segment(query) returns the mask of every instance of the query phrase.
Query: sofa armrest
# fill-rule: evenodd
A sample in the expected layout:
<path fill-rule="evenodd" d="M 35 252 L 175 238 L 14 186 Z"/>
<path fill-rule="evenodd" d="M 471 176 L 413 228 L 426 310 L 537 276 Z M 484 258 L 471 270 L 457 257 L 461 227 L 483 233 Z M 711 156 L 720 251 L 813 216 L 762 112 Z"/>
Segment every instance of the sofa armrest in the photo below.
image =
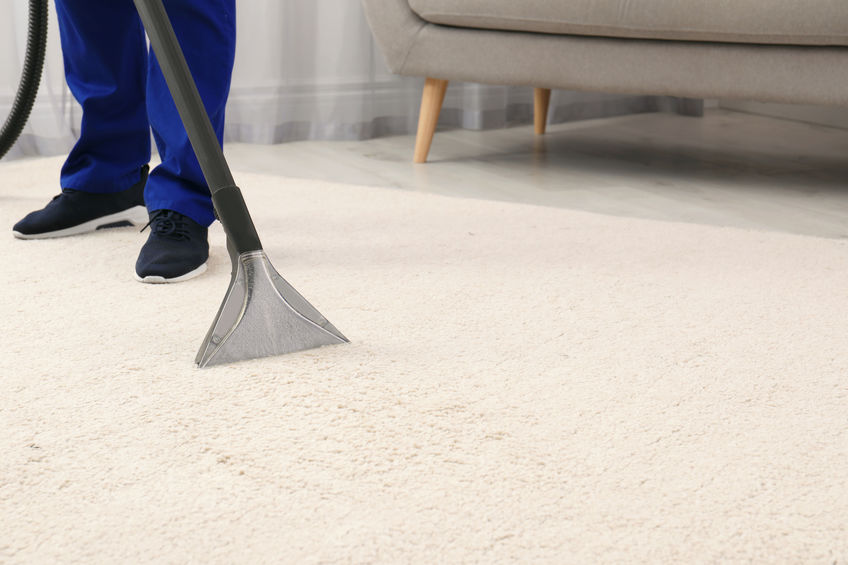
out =
<path fill-rule="evenodd" d="M 369 24 L 390 70 L 394 73 L 401 73 L 410 50 L 418 34 L 428 23 L 423 20 L 410 8 L 408 0 L 361 0 Z"/>

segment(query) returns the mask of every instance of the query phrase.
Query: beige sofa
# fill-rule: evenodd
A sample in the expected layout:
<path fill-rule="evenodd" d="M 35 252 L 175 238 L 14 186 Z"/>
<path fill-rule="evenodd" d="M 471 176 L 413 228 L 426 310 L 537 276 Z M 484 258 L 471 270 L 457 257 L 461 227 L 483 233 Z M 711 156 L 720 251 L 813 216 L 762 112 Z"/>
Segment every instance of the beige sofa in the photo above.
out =
<path fill-rule="evenodd" d="M 362 0 L 368 20 L 390 69 L 397 74 L 426 77 L 414 161 L 423 162 L 427 157 L 449 80 L 535 87 L 537 133 L 544 132 L 551 88 L 605 92 L 833 105 L 848 105 L 848 0 Z"/>

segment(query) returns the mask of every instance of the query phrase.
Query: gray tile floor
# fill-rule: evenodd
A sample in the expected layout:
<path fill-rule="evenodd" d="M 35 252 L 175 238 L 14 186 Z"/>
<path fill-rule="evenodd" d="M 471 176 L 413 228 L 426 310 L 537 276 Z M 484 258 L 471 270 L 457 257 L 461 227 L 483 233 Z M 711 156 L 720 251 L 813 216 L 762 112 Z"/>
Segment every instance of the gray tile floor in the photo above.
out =
<path fill-rule="evenodd" d="M 555 125 L 542 137 L 534 136 L 531 126 L 481 132 L 461 130 L 438 131 L 427 165 L 411 164 L 414 136 L 391 137 L 358 142 L 301 142 L 270 146 L 229 144 L 226 150 L 232 169 L 292 177 L 429 192 L 458 197 L 512 201 L 624 216 L 758 229 L 837 238 L 848 238 L 848 131 L 713 108 L 701 119 L 668 114 L 647 114 Z"/>

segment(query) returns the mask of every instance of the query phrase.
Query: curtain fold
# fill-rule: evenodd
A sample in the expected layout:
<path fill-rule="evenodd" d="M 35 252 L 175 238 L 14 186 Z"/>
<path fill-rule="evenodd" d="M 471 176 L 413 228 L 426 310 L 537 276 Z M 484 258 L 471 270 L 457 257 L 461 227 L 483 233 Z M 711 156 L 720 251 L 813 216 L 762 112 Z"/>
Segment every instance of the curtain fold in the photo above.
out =
<path fill-rule="evenodd" d="M 374 42 L 358 0 L 251 0 L 238 3 L 238 39 L 235 69 L 227 112 L 226 140 L 266 144 L 313 139 L 361 139 L 394 134 L 415 133 L 423 79 L 399 77 L 389 73 Z M 65 85 L 55 12 L 51 13 L 45 76 L 30 121 L 22 137 L 7 158 L 29 155 L 55 155 L 69 151 L 79 131 L 80 110 Z M 532 122 L 532 89 L 456 83 L 449 88 L 440 122 L 441 126 L 486 129 Z M 8 0 L 0 27 L 0 119 L 5 119 L 14 97 L 25 48 L 27 21 L 27 0 Z M 613 95 L 557 91 L 551 101 L 552 122 L 658 110 L 657 101 L 654 97 Z"/>
<path fill-rule="evenodd" d="M 17 144 L 10 150 L 5 159 L 29 155 L 56 155 L 69 151 L 79 131 L 81 111 L 64 82 L 63 64 L 55 10 L 51 5 L 44 69 L 37 98 L 29 120 Z M 28 18 L 28 2 L 24 0 L 12 0 L 4 3 L 2 16 L 0 20 L 0 120 L 5 120 L 13 103 L 25 56 Z"/>

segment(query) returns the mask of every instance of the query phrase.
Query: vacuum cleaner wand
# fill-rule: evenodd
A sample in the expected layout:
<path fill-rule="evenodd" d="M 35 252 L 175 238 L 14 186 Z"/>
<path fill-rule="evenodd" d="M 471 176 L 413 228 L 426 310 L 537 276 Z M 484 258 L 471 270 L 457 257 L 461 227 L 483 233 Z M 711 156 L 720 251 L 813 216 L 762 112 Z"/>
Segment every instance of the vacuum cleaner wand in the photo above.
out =
<path fill-rule="evenodd" d="M 217 215 L 227 235 L 227 245 L 233 266 L 229 287 L 218 313 L 196 357 L 196 364 L 201 367 L 281 354 L 349 341 L 277 272 L 266 256 L 240 190 L 235 183 L 173 29 L 161 0 L 133 0 L 136 6 L 210 190 Z"/>

